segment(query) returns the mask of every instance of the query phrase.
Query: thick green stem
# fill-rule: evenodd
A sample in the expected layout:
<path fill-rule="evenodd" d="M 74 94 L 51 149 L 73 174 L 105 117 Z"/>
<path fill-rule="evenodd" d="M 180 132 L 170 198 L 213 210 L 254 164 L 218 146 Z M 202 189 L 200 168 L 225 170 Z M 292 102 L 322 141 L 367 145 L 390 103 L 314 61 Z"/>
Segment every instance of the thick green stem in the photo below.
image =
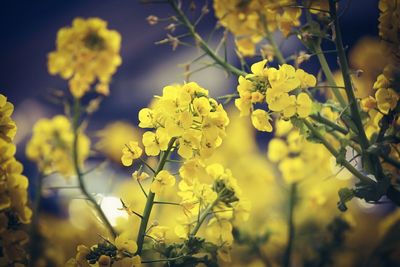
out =
<path fill-rule="evenodd" d="M 286 248 L 283 257 L 283 267 L 290 267 L 291 265 L 291 257 L 292 253 L 295 234 L 294 216 L 294 212 L 296 203 L 297 193 L 297 183 L 292 183 L 290 187 L 288 206 L 287 228 L 288 233 L 287 242 Z"/>
<path fill-rule="evenodd" d="M 79 142 L 78 143 L 79 135 L 79 129 L 80 107 L 80 103 L 78 99 L 75 99 L 74 103 L 73 114 L 73 133 L 74 137 L 73 142 L 73 162 L 75 170 L 75 173 L 78 179 L 79 185 L 81 191 L 84 195 L 92 204 L 99 216 L 101 220 L 105 225 L 108 230 L 114 239 L 118 235 L 107 218 L 105 214 L 91 193 L 87 189 L 83 180 L 84 176 L 80 166 L 78 151 L 80 149 L 78 148 Z"/>
<path fill-rule="evenodd" d="M 334 157 L 338 158 L 339 156 L 339 152 L 334 148 L 330 142 L 326 140 L 318 130 L 314 128 L 314 127 L 309 121 L 305 120 L 303 120 L 303 121 L 306 126 L 311 132 L 328 150 Z M 368 177 L 364 175 L 360 172 L 350 163 L 346 160 L 345 159 L 341 159 L 340 164 L 342 165 L 361 181 L 368 184 L 371 184 L 376 183 Z"/>
<path fill-rule="evenodd" d="M 229 72 L 237 76 L 241 76 L 239 75 L 245 76 L 246 74 L 247 73 L 235 67 L 224 60 L 211 50 L 207 44 L 196 31 L 194 26 L 187 17 L 182 10 L 178 5 L 175 0 L 168 0 L 168 1 L 176 13 L 179 19 L 183 25 L 185 25 L 189 32 L 195 40 L 200 48 L 209 56 L 219 65 L 221 66 Z"/>
<path fill-rule="evenodd" d="M 154 203 L 155 193 L 154 193 L 149 190 L 149 192 L 147 195 L 147 199 L 144 211 L 143 212 L 141 223 L 139 229 L 137 238 L 137 242 L 138 248 L 136 253 L 137 255 L 141 255 L 143 248 L 144 240 L 146 233 L 148 223 Z M 153 179 L 164 167 L 167 161 L 168 157 L 171 152 L 176 139 L 177 138 L 172 138 L 169 143 L 166 151 L 164 151 L 161 157 L 160 161 L 154 174 Z"/>

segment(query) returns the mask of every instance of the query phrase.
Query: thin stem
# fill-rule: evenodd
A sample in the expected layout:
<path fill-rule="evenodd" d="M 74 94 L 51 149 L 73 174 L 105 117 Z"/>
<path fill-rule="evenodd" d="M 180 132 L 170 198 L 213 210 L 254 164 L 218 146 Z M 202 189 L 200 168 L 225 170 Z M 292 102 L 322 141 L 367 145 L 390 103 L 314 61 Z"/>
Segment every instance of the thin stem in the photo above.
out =
<path fill-rule="evenodd" d="M 286 61 L 283 55 L 280 50 L 278 45 L 273 37 L 272 33 L 268 30 L 266 19 L 266 17 L 262 15 L 259 16 L 261 16 L 261 20 L 264 26 L 264 28 L 265 36 L 268 41 L 272 47 L 273 48 L 275 57 L 278 59 L 279 64 L 285 64 L 286 62 Z"/>
<path fill-rule="evenodd" d="M 181 255 L 183 256 L 180 256 L 172 258 L 161 259 L 151 260 L 146 260 L 140 262 L 144 264 L 149 263 L 164 262 L 172 261 L 180 259 L 186 257 L 186 255 Z"/>
<path fill-rule="evenodd" d="M 190 233 L 190 236 L 195 236 L 199 230 L 201 226 L 207 217 L 210 213 L 213 208 L 217 203 L 219 200 L 219 195 L 210 205 L 209 204 L 205 210 L 203 210 L 203 213 L 199 214 L 198 220 L 195 226 Z"/>
<path fill-rule="evenodd" d="M 354 122 L 358 130 L 358 134 L 360 138 L 360 144 L 364 151 L 369 147 L 369 142 L 365 133 L 362 123 L 360 112 L 356 98 L 354 92 L 352 82 L 350 77 L 350 73 L 343 45 L 341 31 L 339 26 L 339 22 L 338 18 L 336 14 L 336 4 L 334 0 L 329 0 L 329 6 L 331 17 L 334 23 L 335 38 L 335 42 L 338 53 L 339 62 L 341 69 L 345 87 L 345 91 L 350 105 L 351 115 Z"/>
<path fill-rule="evenodd" d="M 196 31 L 194 25 L 192 24 L 184 13 L 174 0 L 168 0 L 169 3 L 172 7 L 173 8 L 182 24 L 185 25 L 189 32 L 193 37 L 200 48 L 212 58 L 217 64 L 221 66 L 229 72 L 237 76 L 244 75 L 242 76 L 246 75 L 246 73 L 228 63 L 211 50 L 207 44 Z"/>
<path fill-rule="evenodd" d="M 155 173 L 155 170 L 144 160 L 140 157 L 139 156 L 139 160 L 153 173 Z"/>
<path fill-rule="evenodd" d="M 148 223 L 154 203 L 155 193 L 149 191 L 144 211 L 143 210 L 143 215 L 139 229 L 137 238 L 137 242 L 138 248 L 136 253 L 137 255 L 141 255 Z M 168 157 L 171 152 L 176 139 L 174 136 L 169 142 L 167 150 L 164 152 L 162 154 L 160 161 L 154 174 L 154 177 L 163 169 L 167 161 Z"/>
<path fill-rule="evenodd" d="M 173 202 L 159 201 L 154 201 L 154 204 L 163 205 L 170 205 L 181 206 L 181 204 Z"/>
<path fill-rule="evenodd" d="M 297 183 L 292 183 L 290 187 L 289 200 L 289 207 L 287 220 L 287 224 L 288 236 L 286 248 L 283 257 L 283 267 L 290 267 L 291 265 L 291 257 L 292 253 L 295 234 L 294 216 L 294 212 L 296 203 L 297 193 Z"/>
<path fill-rule="evenodd" d="M 148 196 L 146 192 L 143 187 L 143 186 L 138 178 L 137 181 L 141 189 L 141 190 L 145 196 L 147 199 L 148 197 Z"/>
<path fill-rule="evenodd" d="M 310 117 L 314 120 L 327 126 L 328 126 L 334 130 L 339 132 L 345 135 L 349 133 L 349 131 L 345 128 L 344 128 L 336 123 L 326 118 L 319 114 L 315 115 L 311 115 Z"/>
<path fill-rule="evenodd" d="M 79 185 L 81 191 L 85 196 L 93 205 L 101 220 L 105 225 L 108 230 L 114 239 L 117 235 L 117 234 L 101 208 L 95 199 L 88 191 L 83 180 L 84 176 L 81 170 L 78 156 L 78 152 L 79 126 L 80 108 L 80 104 L 79 99 L 74 99 L 73 122 L 73 133 L 74 137 L 73 142 L 73 162 L 75 170 L 76 175 L 78 179 Z"/>
<path fill-rule="evenodd" d="M 37 177 L 35 192 L 35 196 L 33 202 L 32 209 L 33 207 L 33 215 L 30 228 L 30 263 L 31 265 L 35 265 L 37 260 L 40 256 L 39 254 L 41 250 L 41 245 L 37 245 L 40 244 L 41 236 L 39 230 L 39 222 L 40 208 L 42 195 L 41 195 L 43 184 L 43 179 L 44 177 L 42 173 L 39 173 Z"/>
<path fill-rule="evenodd" d="M 346 106 L 346 102 L 342 95 L 338 89 L 339 88 L 336 83 L 332 72 L 327 61 L 324 53 L 321 48 L 319 44 L 314 44 L 312 47 L 320 63 L 321 67 L 322 70 L 331 89 L 335 97 L 343 108 L 344 107 Z"/>

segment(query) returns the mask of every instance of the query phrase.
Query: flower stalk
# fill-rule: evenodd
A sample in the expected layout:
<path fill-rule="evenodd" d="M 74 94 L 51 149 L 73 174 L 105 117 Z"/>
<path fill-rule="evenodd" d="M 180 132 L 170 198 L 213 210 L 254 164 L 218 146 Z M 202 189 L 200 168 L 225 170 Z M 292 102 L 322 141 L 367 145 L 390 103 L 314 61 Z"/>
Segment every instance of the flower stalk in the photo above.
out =
<path fill-rule="evenodd" d="M 137 237 L 137 242 L 138 248 L 136 253 L 137 255 L 141 255 L 143 250 L 144 240 L 146 233 L 148 223 L 151 213 L 152 209 L 154 205 L 155 193 L 151 192 L 151 190 L 150 189 L 147 195 L 147 199 L 144 211 L 142 216 L 140 225 Z M 153 179 L 154 181 L 154 178 L 159 172 L 163 170 L 166 163 L 171 152 L 172 152 L 174 144 L 176 140 L 176 138 L 172 138 L 169 142 L 167 150 L 163 152 L 160 160 L 156 170 L 154 174 Z"/>
<path fill-rule="evenodd" d="M 79 122 L 80 116 L 80 104 L 79 99 L 75 98 L 74 102 L 73 111 L 73 137 L 74 135 L 72 153 L 75 172 L 78 180 L 79 186 L 81 191 L 87 199 L 92 204 L 99 216 L 101 220 L 105 225 L 108 230 L 114 239 L 117 235 L 115 230 L 107 218 L 105 214 L 93 196 L 87 189 L 83 179 L 84 177 L 83 173 L 80 166 L 78 152 L 79 126 L 80 126 Z"/>

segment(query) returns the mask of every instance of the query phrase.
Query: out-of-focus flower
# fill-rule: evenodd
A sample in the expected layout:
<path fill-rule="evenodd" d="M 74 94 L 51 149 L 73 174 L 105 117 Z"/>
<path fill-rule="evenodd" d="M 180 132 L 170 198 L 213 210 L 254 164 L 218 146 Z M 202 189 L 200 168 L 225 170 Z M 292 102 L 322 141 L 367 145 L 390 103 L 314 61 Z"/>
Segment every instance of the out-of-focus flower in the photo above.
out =
<path fill-rule="evenodd" d="M 94 84 L 98 81 L 96 85 L 96 91 L 101 94 L 105 95 L 109 95 L 109 85 L 112 76 L 121 62 L 121 58 L 119 54 L 121 39 L 120 34 L 116 31 L 107 29 L 107 23 L 99 18 L 91 18 L 87 19 L 77 18 L 73 20 L 72 27 L 67 27 L 60 29 L 57 35 L 56 50 L 48 54 L 48 68 L 51 75 L 59 74 L 64 79 L 69 80 L 69 88 L 74 97 L 79 98 L 89 91 Z"/>

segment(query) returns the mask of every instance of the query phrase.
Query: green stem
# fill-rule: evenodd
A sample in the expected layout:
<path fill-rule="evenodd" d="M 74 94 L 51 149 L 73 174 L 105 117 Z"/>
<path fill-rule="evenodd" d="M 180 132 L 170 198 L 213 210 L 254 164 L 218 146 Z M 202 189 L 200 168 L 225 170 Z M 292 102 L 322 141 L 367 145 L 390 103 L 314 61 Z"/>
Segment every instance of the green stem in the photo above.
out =
<path fill-rule="evenodd" d="M 217 64 L 221 66 L 229 72 L 237 76 L 245 76 L 246 74 L 247 73 L 235 67 L 224 60 L 211 50 L 207 44 L 196 31 L 194 25 L 192 24 L 184 13 L 178 5 L 175 0 L 168 0 L 168 1 L 176 13 L 179 19 L 183 25 L 185 25 L 189 32 L 195 40 L 196 42 L 202 50 L 212 58 Z"/>
<path fill-rule="evenodd" d="M 78 179 L 79 185 L 81 191 L 84 195 L 93 205 L 101 220 L 105 225 L 108 230 L 114 239 L 117 235 L 117 234 L 101 208 L 95 199 L 92 194 L 90 194 L 86 187 L 83 179 L 84 177 L 83 173 L 81 170 L 79 161 L 78 150 L 79 128 L 80 108 L 80 104 L 79 99 L 74 99 L 73 120 L 73 133 L 74 137 L 73 142 L 73 162 L 75 170 L 76 175 Z"/>
<path fill-rule="evenodd" d="M 331 143 L 327 141 L 321 133 L 316 129 L 314 127 L 309 121 L 305 120 L 303 120 L 303 121 L 306 126 L 311 132 L 328 150 L 335 158 L 339 158 L 339 152 L 333 147 Z M 340 163 L 342 165 L 361 181 L 368 184 L 371 184 L 376 183 L 368 177 L 359 172 L 353 165 L 343 158 Z"/>
<path fill-rule="evenodd" d="M 272 47 L 275 55 L 278 60 L 279 64 L 285 64 L 286 62 L 286 61 L 277 44 L 271 33 L 268 31 L 267 30 L 266 37 L 268 41 Z"/>
<path fill-rule="evenodd" d="M 345 135 L 348 134 L 349 131 L 345 128 L 326 118 L 319 114 L 315 114 L 317 115 L 311 115 L 310 117 L 314 120 L 318 122 L 326 125 L 327 126 L 328 126 L 334 130 L 339 132 Z"/>
<path fill-rule="evenodd" d="M 294 216 L 294 212 L 296 203 L 297 193 L 297 182 L 290 184 L 289 203 L 288 201 L 289 206 L 287 222 L 287 226 L 288 234 L 287 244 L 283 257 L 283 267 L 290 267 L 291 265 L 291 257 L 292 253 L 295 234 Z"/>
<path fill-rule="evenodd" d="M 208 206 L 207 207 L 201 214 L 197 223 L 190 233 L 190 236 L 195 236 L 199 230 L 201 226 L 207 217 L 210 213 L 210 212 L 217 203 L 219 201 L 219 197 L 217 197 L 217 199 Z"/>
<path fill-rule="evenodd" d="M 330 12 L 334 25 L 335 38 L 335 42 L 338 53 L 339 63 L 341 68 L 345 89 L 346 94 L 350 105 L 351 115 L 353 121 L 357 128 L 361 146 L 363 151 L 369 147 L 369 142 L 365 133 L 363 126 L 357 101 L 354 92 L 352 82 L 350 77 L 350 73 L 343 45 L 341 31 L 339 25 L 339 21 L 336 12 L 336 4 L 334 0 L 329 0 L 329 8 Z"/>
<path fill-rule="evenodd" d="M 337 85 L 334 79 L 334 77 L 330 67 L 329 66 L 324 53 L 321 48 L 319 44 L 314 44 L 312 47 L 313 51 L 316 55 L 319 61 L 323 72 L 329 85 L 331 86 L 330 88 L 335 97 L 343 108 L 346 106 L 346 102 L 339 90 Z"/>
<path fill-rule="evenodd" d="M 39 220 L 40 210 L 42 195 L 41 195 L 43 184 L 43 179 L 44 177 L 42 173 L 38 173 L 35 191 L 35 198 L 34 198 L 32 207 L 33 211 L 33 215 L 31 224 L 30 229 L 30 263 L 33 267 L 36 263 L 36 262 L 40 256 L 39 254 L 42 248 L 39 244 L 41 243 L 41 236 L 39 230 Z"/>
<path fill-rule="evenodd" d="M 137 250 L 136 255 L 141 255 L 143 248 L 144 240 L 147 228 L 148 223 L 154 203 L 155 193 L 154 193 L 149 190 L 149 192 L 147 195 L 147 199 L 144 211 L 143 212 L 142 218 L 138 233 L 137 240 L 138 249 Z M 168 157 L 171 152 L 176 139 L 174 136 L 169 142 L 167 150 L 163 152 L 160 161 L 154 174 L 153 179 L 164 167 L 167 161 Z"/>

